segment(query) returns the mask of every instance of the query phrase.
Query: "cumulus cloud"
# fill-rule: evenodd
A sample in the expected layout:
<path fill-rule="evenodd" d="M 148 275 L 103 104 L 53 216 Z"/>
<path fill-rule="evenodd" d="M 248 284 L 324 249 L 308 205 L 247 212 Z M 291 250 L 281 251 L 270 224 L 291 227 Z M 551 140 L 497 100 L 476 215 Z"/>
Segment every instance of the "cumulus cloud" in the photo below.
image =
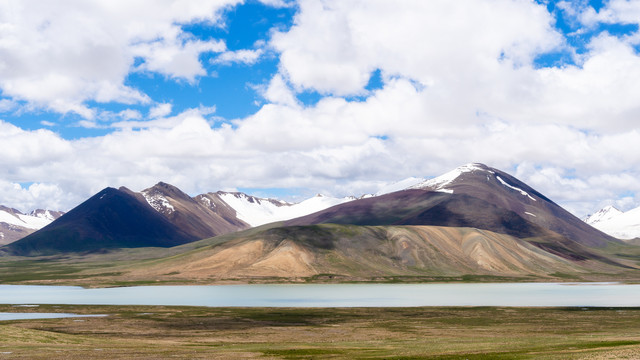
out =
<path fill-rule="evenodd" d="M 87 196 L 103 187 L 125 185 L 137 191 L 163 179 L 193 194 L 225 188 L 308 188 L 336 195 L 357 195 L 376 192 L 381 184 L 412 176 L 433 177 L 467 162 L 478 161 L 510 172 L 577 214 L 584 215 L 606 202 L 628 207 L 639 205 L 640 133 L 637 129 L 640 58 L 630 38 L 603 33 L 591 37 L 579 62 L 558 67 L 540 67 L 535 60 L 539 55 L 556 51 L 573 51 L 544 5 L 529 1 L 487 0 L 393 2 L 378 0 L 345 1 L 301 0 L 292 28 L 275 32 L 266 47 L 279 57 L 278 72 L 257 90 L 266 102 L 256 113 L 241 119 L 211 123 L 212 109 L 202 107 L 173 114 L 171 103 L 156 104 L 145 117 L 138 112 L 108 125 L 117 130 L 105 136 L 69 141 L 47 130 L 29 131 L 0 122 L 0 134 L 14 134 L 0 140 L 0 149 L 8 154 L 0 163 L 8 184 L 30 181 L 58 186 L 64 194 L 72 190 Z M 193 82 L 204 71 L 196 56 L 204 51 L 221 53 L 214 61 L 251 62 L 257 50 L 228 52 L 221 43 L 184 38 L 176 24 L 194 18 L 217 22 L 216 11 L 223 3 L 204 9 L 159 10 L 158 23 L 145 29 L 124 31 L 139 34 L 140 41 L 119 46 L 124 70 L 115 70 L 101 90 L 104 99 L 120 96 L 133 102 L 149 101 L 112 84 L 120 84 L 134 56 L 143 56 L 139 69 Z M 632 3 L 612 1 L 589 21 L 633 21 L 619 16 L 616 4 Z M 320 100 L 309 106 L 299 100 L 301 92 L 320 94 Z M 381 84 L 375 91 L 367 87 L 373 72 L 380 72 Z M 586 8 L 569 8 L 566 3 L 565 11 L 576 19 L 590 11 Z M 85 97 L 68 103 L 82 107 Z M 62 96 L 62 102 L 75 98 Z"/>
<path fill-rule="evenodd" d="M 71 199 L 71 203 L 79 201 L 78 194 L 66 193 L 58 186 L 54 184 L 50 184 L 34 183 L 24 187 L 17 183 L 11 183 L 0 179 L 0 192 L 4 195 L 2 199 L 4 204 L 17 204 L 18 210 L 24 213 L 28 213 L 33 210 L 40 208 L 47 209 L 62 209 L 69 205 Z"/>
<path fill-rule="evenodd" d="M 172 104 L 168 103 L 162 103 L 157 105 L 149 110 L 149 118 L 153 119 L 157 118 L 164 117 L 170 114 L 172 110 Z"/>
<path fill-rule="evenodd" d="M 48 131 L 26 131 L 4 123 L 3 133 L 12 132 L 13 145 L 2 142 L 2 151 L 8 154 L 0 164 L 10 184 L 27 180 L 58 187 L 63 195 L 72 192 L 77 196 L 57 202 L 66 210 L 80 197 L 87 197 L 104 187 L 125 185 L 135 190 L 141 190 L 161 180 L 169 182 L 193 194 L 227 188 L 247 187 L 258 188 L 308 188 L 336 195 L 374 193 L 383 183 L 414 175 L 437 175 L 467 161 L 481 161 L 512 173 L 578 214 L 585 214 L 603 199 L 617 200 L 621 194 L 640 190 L 636 180 L 640 174 L 635 166 L 640 160 L 640 132 L 611 135 L 589 135 L 566 126 L 548 125 L 522 125 L 503 122 L 492 126 L 476 125 L 463 132 L 452 131 L 443 137 L 441 132 L 416 136 L 407 135 L 408 130 L 385 120 L 392 110 L 372 116 L 383 109 L 391 109 L 395 98 L 381 89 L 375 98 L 359 103 L 336 98 L 323 100 L 317 106 L 303 109 L 280 105 L 265 106 L 260 112 L 235 124 L 214 128 L 198 109 L 192 109 L 171 117 L 150 121 L 140 128 L 125 127 L 106 136 L 68 141 Z M 3 195 L 0 204 L 19 199 L 13 190 Z M 514 159 L 529 159 L 519 165 Z"/>
<path fill-rule="evenodd" d="M 62 113 L 74 112 L 90 120 L 97 112 L 85 103 L 91 99 L 98 102 L 143 103 L 151 102 L 147 95 L 124 83 L 137 57 L 144 61 L 137 70 L 154 71 L 169 77 L 193 82 L 196 77 L 206 74 L 198 58 L 204 52 L 222 52 L 225 44 L 218 40 L 202 41 L 190 38 L 181 28 L 181 23 L 204 22 L 216 25 L 221 23 L 220 11 L 241 1 L 239 0 L 212 0 L 189 2 L 169 0 L 155 1 L 113 1 L 103 2 L 89 1 L 80 3 L 70 0 L 56 2 L 7 0 L 0 3 L 0 87 L 4 96 L 26 101 L 32 105 Z"/>
<path fill-rule="evenodd" d="M 272 103 L 277 104 L 284 104 L 294 106 L 299 103 L 293 91 L 287 83 L 287 82 L 281 75 L 277 74 L 270 81 L 266 88 L 259 89 L 259 91 L 265 99 Z"/>
<path fill-rule="evenodd" d="M 406 74 L 426 85 L 436 84 L 450 79 L 453 75 L 460 82 L 484 80 L 476 78 L 480 71 L 500 68 L 500 61 L 519 64 L 526 64 L 537 54 L 562 45 L 562 39 L 552 26 L 553 19 L 543 6 L 532 2 L 496 1 L 465 1 L 461 2 L 439 1 L 411 1 L 401 4 L 385 1 L 328 1 L 302 0 L 294 27 L 286 32 L 275 34 L 271 43 L 281 54 L 281 66 L 295 85 L 302 89 L 311 89 L 334 94 L 350 94 L 361 93 L 367 84 L 372 70 L 382 69 L 386 75 Z M 492 76 L 493 70 L 484 76 Z"/>
<path fill-rule="evenodd" d="M 191 83 L 194 82 L 197 76 L 208 75 L 199 60 L 200 54 L 210 52 L 222 52 L 227 48 L 223 41 L 209 41 L 191 40 L 183 41 L 178 38 L 174 39 L 140 44 L 133 49 L 134 54 L 145 59 L 143 63 L 138 66 L 137 70 L 142 71 L 150 71 L 159 73 L 172 78 L 183 79 Z"/>

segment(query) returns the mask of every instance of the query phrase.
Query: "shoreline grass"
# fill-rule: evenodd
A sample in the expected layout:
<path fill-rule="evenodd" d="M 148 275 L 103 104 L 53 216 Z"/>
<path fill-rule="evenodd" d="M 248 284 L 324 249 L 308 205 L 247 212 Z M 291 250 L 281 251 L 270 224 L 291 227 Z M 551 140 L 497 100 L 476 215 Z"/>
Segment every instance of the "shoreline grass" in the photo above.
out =
<path fill-rule="evenodd" d="M 0 305 L 0 312 L 62 312 L 82 314 L 109 314 L 102 318 L 72 318 L 37 320 L 17 320 L 0 322 L 0 358 L 56 359 L 82 359 L 220 358 L 313 359 L 570 359 L 637 358 L 640 353 L 640 308 L 417 307 L 419 308 L 229 308 L 154 306 L 102 306 L 44 305 L 34 308 L 14 307 L 10 305 Z"/>

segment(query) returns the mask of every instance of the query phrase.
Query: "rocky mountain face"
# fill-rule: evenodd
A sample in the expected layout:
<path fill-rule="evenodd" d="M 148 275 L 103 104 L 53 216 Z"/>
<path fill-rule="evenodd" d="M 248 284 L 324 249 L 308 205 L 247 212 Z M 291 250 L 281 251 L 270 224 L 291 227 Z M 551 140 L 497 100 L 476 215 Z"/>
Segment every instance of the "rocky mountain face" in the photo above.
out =
<path fill-rule="evenodd" d="M 237 218 L 231 208 L 214 200 L 207 202 L 203 196 L 193 198 L 174 186 L 161 182 L 152 187 L 144 190 L 140 194 L 151 207 L 164 216 L 171 223 L 181 230 L 199 239 L 215 236 L 249 228 L 249 224 Z"/>
<path fill-rule="evenodd" d="M 624 212 L 621 211 L 612 206 L 608 206 L 589 216 L 585 220 L 586 223 L 616 238 L 624 240 L 631 240 L 640 238 L 640 207 Z"/>
<path fill-rule="evenodd" d="M 64 212 L 39 209 L 33 211 L 28 214 L 25 214 L 16 209 L 10 208 L 0 205 L 0 245 L 5 245 L 20 239 L 44 227 L 64 214 Z"/>

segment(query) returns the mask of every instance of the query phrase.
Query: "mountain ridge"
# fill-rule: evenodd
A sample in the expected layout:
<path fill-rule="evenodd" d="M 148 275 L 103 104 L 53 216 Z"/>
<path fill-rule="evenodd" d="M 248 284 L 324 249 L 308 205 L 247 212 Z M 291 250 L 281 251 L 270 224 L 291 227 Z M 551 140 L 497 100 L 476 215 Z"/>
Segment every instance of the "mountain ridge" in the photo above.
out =
<path fill-rule="evenodd" d="M 192 197 L 172 185 L 161 182 L 138 193 L 123 187 L 117 190 L 109 188 L 102 191 L 124 193 L 129 197 L 126 203 L 134 207 L 141 218 L 159 222 L 156 216 L 147 212 L 151 210 L 163 218 L 160 232 L 175 240 L 155 242 L 147 237 L 142 241 L 134 241 L 129 246 L 167 246 L 230 233 L 275 221 L 284 221 L 284 226 L 301 226 L 331 223 L 371 226 L 437 226 L 477 228 L 520 238 L 559 236 L 568 240 L 560 248 L 571 252 L 575 250 L 567 244 L 573 242 L 581 246 L 601 247 L 617 240 L 591 227 L 567 212 L 545 196 L 509 174 L 479 163 L 470 163 L 457 168 L 439 177 L 422 181 L 414 178 L 394 184 L 389 189 L 410 185 L 407 189 L 375 196 L 351 197 L 339 199 L 319 195 L 296 204 L 270 199 L 264 199 L 237 192 L 219 192 L 202 194 Z M 100 232 L 110 233 L 115 228 L 123 227 L 131 230 L 132 234 L 118 233 L 123 239 L 142 235 L 123 219 L 111 215 L 113 223 L 97 224 L 90 232 L 83 219 L 77 219 L 79 227 L 95 238 L 102 239 Z M 36 246 L 23 246 L 33 238 L 28 236 L 25 241 L 7 249 L 23 249 L 37 253 L 43 250 Z M 69 240 L 79 246 L 78 251 L 98 250 L 100 244 L 82 246 L 75 240 Z M 103 245 L 109 248 L 128 245 L 108 239 Z M 43 228 L 35 233 L 42 238 L 52 228 Z M 558 247 L 551 247 L 538 242 L 537 246 L 558 251 Z M 60 244 L 61 248 L 68 249 L 73 247 Z M 72 224 L 68 218 L 61 223 Z M 92 202 L 97 206 L 94 196 Z M 60 239 L 60 233 L 55 236 Z"/>

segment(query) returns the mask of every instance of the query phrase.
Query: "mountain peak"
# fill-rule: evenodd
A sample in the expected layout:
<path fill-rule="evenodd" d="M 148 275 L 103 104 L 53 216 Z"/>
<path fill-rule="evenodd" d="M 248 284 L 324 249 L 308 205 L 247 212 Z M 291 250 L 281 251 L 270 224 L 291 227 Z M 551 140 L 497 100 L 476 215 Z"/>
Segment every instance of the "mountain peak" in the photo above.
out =
<path fill-rule="evenodd" d="M 593 214 L 588 216 L 584 221 L 591 225 L 609 220 L 618 215 L 622 214 L 623 212 L 613 206 L 608 205 Z"/>
<path fill-rule="evenodd" d="M 625 240 L 630 240 L 636 238 L 640 238 L 640 207 L 623 212 L 612 206 L 607 206 L 585 219 L 585 222 L 594 227 L 614 237 Z"/>
<path fill-rule="evenodd" d="M 141 191 L 141 193 L 148 203 L 157 211 L 166 215 L 173 213 L 175 209 L 171 203 L 171 199 L 177 200 L 181 200 L 189 202 L 194 202 L 194 200 L 188 195 L 178 188 L 170 184 L 163 182 L 158 182 L 157 184 L 150 188 Z"/>
<path fill-rule="evenodd" d="M 453 193 L 453 189 L 449 189 L 446 187 L 462 175 L 466 173 L 471 173 L 480 171 L 494 174 L 495 172 L 493 169 L 481 163 L 469 163 L 458 167 L 440 176 L 430 179 L 409 187 L 409 189 L 419 189 L 432 190 L 442 192 Z"/>

